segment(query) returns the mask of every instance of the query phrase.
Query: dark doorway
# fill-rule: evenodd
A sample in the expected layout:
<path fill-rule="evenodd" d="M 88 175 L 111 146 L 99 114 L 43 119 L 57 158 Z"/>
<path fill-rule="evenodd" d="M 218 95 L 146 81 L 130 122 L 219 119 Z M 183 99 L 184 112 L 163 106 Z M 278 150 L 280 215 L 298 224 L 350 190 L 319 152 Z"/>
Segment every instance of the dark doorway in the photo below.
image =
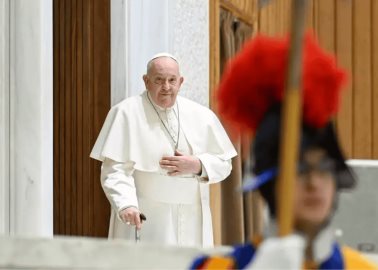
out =
<path fill-rule="evenodd" d="M 110 0 L 53 0 L 53 50 L 54 72 L 54 235 L 70 235 L 103 237 L 107 236 L 110 208 L 101 188 L 100 181 L 100 163 L 89 158 L 89 154 L 110 107 Z"/>

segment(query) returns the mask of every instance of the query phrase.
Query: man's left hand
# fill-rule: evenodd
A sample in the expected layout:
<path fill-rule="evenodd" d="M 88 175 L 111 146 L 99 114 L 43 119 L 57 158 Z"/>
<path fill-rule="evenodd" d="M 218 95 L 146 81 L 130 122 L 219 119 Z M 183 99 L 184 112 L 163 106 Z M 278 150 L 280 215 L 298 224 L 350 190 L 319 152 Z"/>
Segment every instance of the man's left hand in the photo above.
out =
<path fill-rule="evenodd" d="M 159 163 L 161 167 L 162 168 L 168 171 L 168 175 L 173 176 L 184 174 L 200 174 L 202 169 L 201 161 L 196 157 L 194 156 L 185 155 L 177 151 L 175 151 L 175 156 L 163 156 Z"/>

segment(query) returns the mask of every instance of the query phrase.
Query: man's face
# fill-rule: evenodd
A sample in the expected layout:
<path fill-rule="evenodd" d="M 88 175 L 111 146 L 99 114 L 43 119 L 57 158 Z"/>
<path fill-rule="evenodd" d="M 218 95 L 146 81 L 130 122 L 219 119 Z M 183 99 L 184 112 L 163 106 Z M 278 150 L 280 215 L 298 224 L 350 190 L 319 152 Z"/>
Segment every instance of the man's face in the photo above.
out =
<path fill-rule="evenodd" d="M 146 88 L 149 92 L 150 96 L 155 103 L 161 107 L 165 108 L 173 106 L 176 100 L 177 95 L 181 86 L 183 79 L 179 73 L 179 69 L 178 65 L 176 61 L 169 57 L 160 57 L 152 60 L 151 65 L 146 75 L 143 76 L 143 78 Z"/>
<path fill-rule="evenodd" d="M 334 161 L 327 157 L 324 150 L 318 149 L 313 149 L 304 153 L 300 168 L 299 169 L 298 178 L 296 182 L 294 202 L 294 217 L 296 227 L 301 230 L 311 230 L 320 228 L 330 216 L 333 210 L 333 204 L 336 190 L 334 174 L 335 169 L 335 165 Z"/>

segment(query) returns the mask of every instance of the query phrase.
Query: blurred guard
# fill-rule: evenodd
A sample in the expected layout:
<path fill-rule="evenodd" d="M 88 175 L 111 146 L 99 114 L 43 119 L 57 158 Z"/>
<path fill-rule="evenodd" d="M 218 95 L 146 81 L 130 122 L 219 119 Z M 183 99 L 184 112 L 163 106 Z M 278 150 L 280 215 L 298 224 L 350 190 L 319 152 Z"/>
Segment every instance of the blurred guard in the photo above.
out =
<path fill-rule="evenodd" d="M 235 247 L 232 253 L 225 256 L 215 257 L 203 256 L 196 259 L 190 269 L 372 269 L 378 268 L 356 251 L 348 247 L 342 247 L 335 241 L 330 222 L 337 208 L 338 194 L 342 189 L 350 189 L 354 187 L 356 180 L 352 172 L 345 163 L 345 159 L 339 146 L 332 120 L 338 109 L 341 88 L 345 80 L 345 72 L 336 66 L 335 58 L 321 50 L 311 36 L 306 35 L 304 49 L 302 103 L 302 119 L 300 149 L 294 193 L 294 234 L 281 238 L 277 238 L 276 213 L 276 180 L 279 170 L 278 166 L 281 118 L 281 106 L 284 90 L 289 44 L 288 39 L 271 38 L 263 36 L 257 36 L 245 45 L 242 51 L 229 62 L 219 87 L 219 111 L 225 119 L 234 124 L 235 128 L 255 135 L 250 157 L 254 160 L 253 173 L 255 177 L 244 182 L 243 187 L 244 191 L 259 190 L 268 205 L 271 218 L 264 241 L 257 241 L 258 237 L 251 242 Z"/>

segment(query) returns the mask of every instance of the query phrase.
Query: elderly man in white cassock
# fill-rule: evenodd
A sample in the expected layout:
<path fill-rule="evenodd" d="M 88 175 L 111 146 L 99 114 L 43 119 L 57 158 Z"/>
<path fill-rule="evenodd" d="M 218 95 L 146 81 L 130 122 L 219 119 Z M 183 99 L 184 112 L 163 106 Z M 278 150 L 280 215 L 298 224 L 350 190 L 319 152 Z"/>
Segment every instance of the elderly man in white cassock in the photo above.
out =
<path fill-rule="evenodd" d="M 223 180 L 229 175 L 232 168 L 231 158 L 236 156 L 236 152 L 220 122 L 212 111 L 205 107 L 177 95 L 184 80 L 179 71 L 179 65 L 175 57 L 165 52 L 151 58 L 147 65 L 147 73 L 143 77 L 146 89 L 142 94 L 128 98 L 111 108 L 91 153 L 92 158 L 102 161 L 101 179 L 102 187 L 112 207 L 109 233 L 109 237 L 134 240 L 136 231 L 141 231 L 141 241 L 155 244 L 186 246 L 213 246 L 213 235 L 209 199 L 209 185 Z M 142 223 L 141 212 L 147 217 L 147 221 Z"/>

